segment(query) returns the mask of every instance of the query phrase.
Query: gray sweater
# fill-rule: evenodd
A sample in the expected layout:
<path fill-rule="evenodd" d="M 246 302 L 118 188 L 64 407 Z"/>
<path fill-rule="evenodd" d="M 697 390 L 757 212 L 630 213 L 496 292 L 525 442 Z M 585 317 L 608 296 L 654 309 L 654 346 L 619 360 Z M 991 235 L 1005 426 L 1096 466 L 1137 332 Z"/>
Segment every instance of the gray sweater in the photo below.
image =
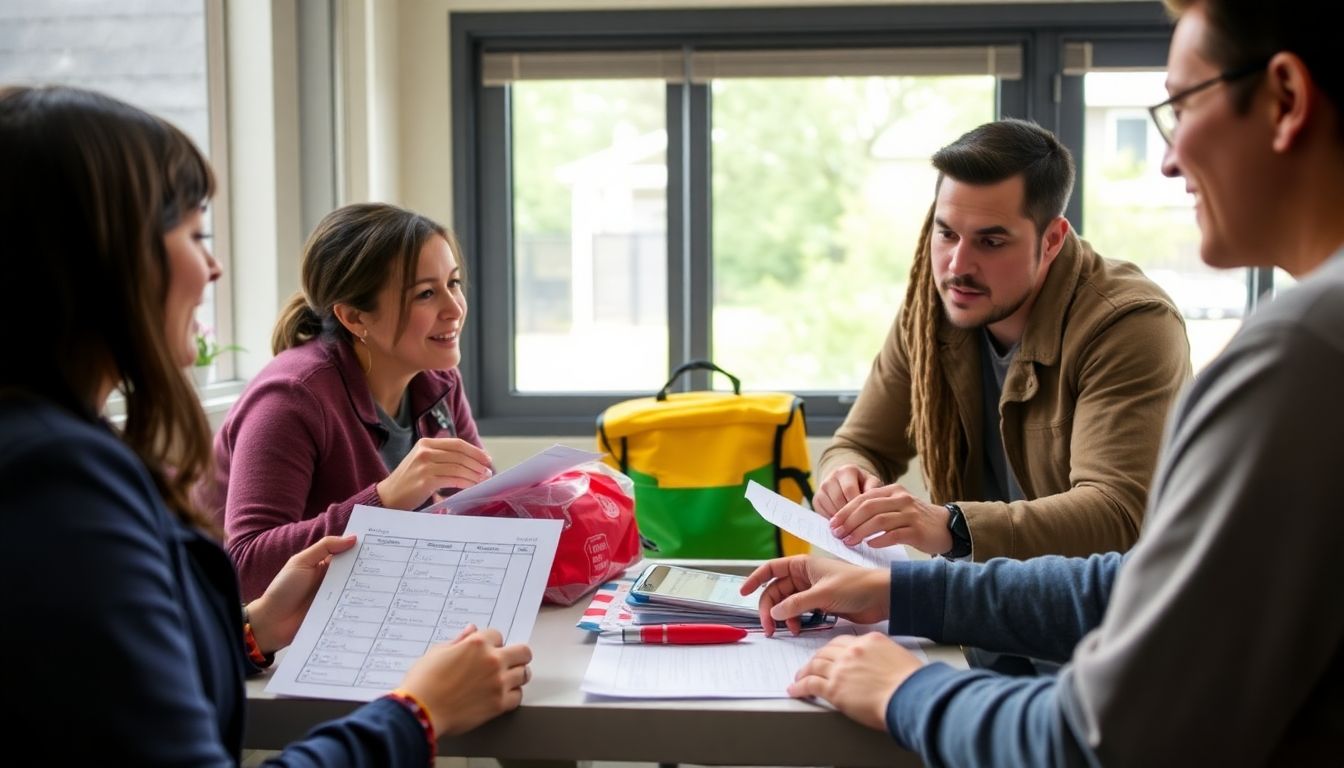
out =
<path fill-rule="evenodd" d="M 1344 548 L 1338 440 L 1344 431 L 1344 257 L 1338 253 L 1302 283 L 1250 318 L 1222 355 L 1189 387 L 1169 424 L 1141 538 L 1130 554 L 975 564 L 928 561 L 893 565 L 891 632 L 1069 662 L 1057 677 L 1008 678 L 983 671 L 959 672 L 935 663 L 913 674 L 888 703 L 887 727 L 901 744 L 919 752 L 930 765 L 1339 765 L 1344 756 L 1344 606 L 1336 557 Z"/>

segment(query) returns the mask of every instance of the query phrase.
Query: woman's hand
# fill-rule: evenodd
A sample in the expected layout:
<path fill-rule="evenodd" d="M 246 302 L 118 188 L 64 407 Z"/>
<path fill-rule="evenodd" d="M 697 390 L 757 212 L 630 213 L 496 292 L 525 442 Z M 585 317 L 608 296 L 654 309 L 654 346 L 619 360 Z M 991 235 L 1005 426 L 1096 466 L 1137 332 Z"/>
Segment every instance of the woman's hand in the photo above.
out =
<path fill-rule="evenodd" d="M 763 584 L 767 584 L 758 605 L 764 633 L 772 637 L 776 621 L 783 620 L 794 635 L 801 631 L 800 614 L 817 609 L 863 624 L 873 623 L 889 618 L 890 571 L 886 569 L 863 568 L 835 559 L 801 555 L 768 561 L 751 573 L 741 587 L 741 595 L 750 594 Z"/>
<path fill-rule="evenodd" d="M 332 556 L 349 550 L 357 542 L 354 535 L 344 536 L 327 536 L 291 557 L 269 585 L 263 595 L 247 605 L 253 633 L 261 650 L 265 653 L 271 653 L 290 644 L 303 620 L 329 565 Z"/>
<path fill-rule="evenodd" d="M 396 509 L 411 510 L 418 508 L 440 488 L 468 488 L 492 476 L 490 457 L 484 450 L 460 438 L 421 438 L 389 476 L 377 484 L 377 491 L 383 506 Z"/>
<path fill-rule="evenodd" d="M 502 635 L 495 629 L 478 630 L 469 624 L 454 642 L 435 645 L 409 669 L 400 688 L 415 696 L 428 710 L 436 734 L 461 734 L 502 713 L 516 708 L 522 700 L 522 688 L 530 679 L 531 650 L 524 644 L 502 646 Z"/>

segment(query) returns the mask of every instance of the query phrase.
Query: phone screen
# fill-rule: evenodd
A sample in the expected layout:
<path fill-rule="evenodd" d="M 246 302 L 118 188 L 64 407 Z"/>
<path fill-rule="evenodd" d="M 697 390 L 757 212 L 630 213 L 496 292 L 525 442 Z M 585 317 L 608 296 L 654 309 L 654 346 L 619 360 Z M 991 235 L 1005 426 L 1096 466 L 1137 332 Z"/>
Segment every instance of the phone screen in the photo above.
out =
<path fill-rule="evenodd" d="M 759 602 L 761 589 L 745 597 L 738 592 L 746 577 L 661 565 L 653 567 L 637 588 L 647 593 L 735 607 L 755 612 Z"/>

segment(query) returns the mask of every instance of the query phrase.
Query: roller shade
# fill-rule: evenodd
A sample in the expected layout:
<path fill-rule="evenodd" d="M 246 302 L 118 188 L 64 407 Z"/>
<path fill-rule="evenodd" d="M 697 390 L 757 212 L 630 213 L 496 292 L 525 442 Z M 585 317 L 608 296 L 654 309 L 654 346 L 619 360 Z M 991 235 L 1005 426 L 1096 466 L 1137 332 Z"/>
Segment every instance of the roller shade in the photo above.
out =
<path fill-rule="evenodd" d="M 775 49 L 682 52 L 678 50 L 575 52 L 486 52 L 482 58 L 482 83 L 487 86 L 501 86 L 523 80 L 658 79 L 674 83 L 684 82 L 688 76 L 696 84 L 727 78 L 764 78 L 987 75 L 1011 81 L 1022 78 L 1022 51 L 1017 45 L 885 48 Z"/>

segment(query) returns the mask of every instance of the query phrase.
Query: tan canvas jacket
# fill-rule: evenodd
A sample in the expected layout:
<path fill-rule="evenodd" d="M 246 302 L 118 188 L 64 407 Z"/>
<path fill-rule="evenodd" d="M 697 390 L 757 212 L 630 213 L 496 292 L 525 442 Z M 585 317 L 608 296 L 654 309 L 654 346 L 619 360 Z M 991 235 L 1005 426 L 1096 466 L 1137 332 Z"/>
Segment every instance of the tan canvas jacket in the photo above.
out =
<path fill-rule="evenodd" d="M 984 473 L 979 330 L 961 330 L 945 323 L 940 330 L 940 361 L 961 413 L 963 475 L 968 498 L 959 502 L 968 522 L 976 562 L 999 556 L 1024 558 L 1046 554 L 1077 555 L 1126 550 L 1137 540 L 1166 417 L 1179 391 L 1191 379 L 1190 352 L 1183 319 L 1169 298 L 1130 263 L 1103 259 L 1071 232 L 1048 274 L 1005 379 L 1000 404 L 1000 427 L 1008 464 L 1028 500 L 1009 503 L 980 501 Z M 818 478 L 842 464 L 857 464 L 890 483 L 904 474 L 916 450 L 907 436 L 911 407 L 910 374 L 895 322 L 857 399 L 819 463 Z"/>

